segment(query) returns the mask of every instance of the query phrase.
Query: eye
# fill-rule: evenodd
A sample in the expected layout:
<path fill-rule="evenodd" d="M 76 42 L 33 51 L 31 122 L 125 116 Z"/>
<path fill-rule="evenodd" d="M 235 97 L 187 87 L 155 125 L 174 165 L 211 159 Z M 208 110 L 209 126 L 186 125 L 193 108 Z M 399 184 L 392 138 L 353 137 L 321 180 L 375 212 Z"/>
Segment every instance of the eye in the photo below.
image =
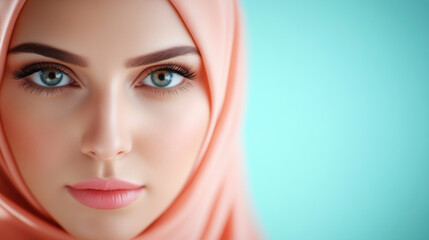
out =
<path fill-rule="evenodd" d="M 151 73 L 144 79 L 142 81 L 143 84 L 146 85 L 158 88 L 168 88 L 173 87 L 178 85 L 184 81 L 184 77 L 180 74 L 170 70 L 158 70 Z"/>
<path fill-rule="evenodd" d="M 58 87 L 66 85 L 69 85 L 71 81 L 70 77 L 68 76 L 64 73 L 58 70 L 54 69 L 45 69 L 32 73 L 29 77 L 33 82 L 44 87 Z"/>

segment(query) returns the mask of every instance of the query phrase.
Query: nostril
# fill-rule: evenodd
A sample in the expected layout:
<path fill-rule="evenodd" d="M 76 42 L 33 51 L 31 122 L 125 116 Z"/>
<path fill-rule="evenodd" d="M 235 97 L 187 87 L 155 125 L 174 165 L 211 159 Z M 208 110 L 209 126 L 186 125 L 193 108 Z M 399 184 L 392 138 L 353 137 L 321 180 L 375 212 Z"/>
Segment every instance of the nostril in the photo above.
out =
<path fill-rule="evenodd" d="M 96 157 L 96 153 L 93 151 L 89 151 L 86 153 L 92 157 Z"/>
<path fill-rule="evenodd" d="M 91 157 L 95 159 L 108 160 L 114 160 L 121 156 L 125 154 L 125 151 L 121 151 L 116 153 L 117 154 L 108 154 L 98 153 L 95 151 L 90 151 L 86 153 L 91 156 Z"/>

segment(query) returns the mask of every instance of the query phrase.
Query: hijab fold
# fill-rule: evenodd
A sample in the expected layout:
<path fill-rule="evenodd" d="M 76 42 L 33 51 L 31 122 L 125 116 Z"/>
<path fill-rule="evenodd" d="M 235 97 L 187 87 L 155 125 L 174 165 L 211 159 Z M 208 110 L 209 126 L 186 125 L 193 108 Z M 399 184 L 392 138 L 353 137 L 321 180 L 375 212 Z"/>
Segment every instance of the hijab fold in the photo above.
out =
<path fill-rule="evenodd" d="M 243 155 L 241 143 L 241 125 L 245 95 L 245 63 L 242 18 L 238 0 L 170 0 L 171 5 L 175 8 L 188 30 L 200 52 L 207 77 L 210 91 L 210 103 L 211 113 L 209 127 L 191 175 L 181 193 L 160 217 L 135 238 L 139 240 L 155 239 L 261 239 L 248 202 L 248 193 L 245 181 Z M 20 174 L 11 154 L 0 122 L 0 231 L 3 237 L 14 239 L 74 239 L 61 228 L 40 205 L 28 189 Z M 2 79 L 8 47 L 14 24 L 26 0 L 2 0 L 0 4 L 0 80 Z"/>

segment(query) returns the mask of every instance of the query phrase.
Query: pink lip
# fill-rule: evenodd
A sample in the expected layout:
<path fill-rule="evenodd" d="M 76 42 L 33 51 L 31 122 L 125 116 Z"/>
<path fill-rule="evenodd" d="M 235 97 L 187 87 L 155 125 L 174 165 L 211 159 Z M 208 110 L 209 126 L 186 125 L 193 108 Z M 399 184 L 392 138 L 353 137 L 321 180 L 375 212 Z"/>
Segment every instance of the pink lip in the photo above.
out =
<path fill-rule="evenodd" d="M 130 204 L 136 200 L 140 194 L 141 190 L 146 186 L 142 185 L 138 185 L 117 179 L 113 178 L 106 180 L 98 178 L 93 178 L 68 186 L 66 186 L 69 193 L 80 203 L 89 207 L 97 209 L 115 209 L 124 207 Z"/>

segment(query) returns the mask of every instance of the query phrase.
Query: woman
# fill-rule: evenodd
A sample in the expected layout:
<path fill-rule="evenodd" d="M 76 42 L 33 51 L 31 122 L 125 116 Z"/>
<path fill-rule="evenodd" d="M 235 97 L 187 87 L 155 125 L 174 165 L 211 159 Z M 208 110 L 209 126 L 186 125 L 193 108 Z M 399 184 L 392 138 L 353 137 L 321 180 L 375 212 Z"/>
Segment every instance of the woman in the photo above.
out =
<path fill-rule="evenodd" d="M 248 206 L 243 182 L 239 132 L 243 95 L 243 55 L 240 17 L 237 1 L 159 1 L 79 1 L 32 0 L 28 1 L 3 1 L 1 8 L 0 110 L 2 131 L 1 142 L 0 231 L 3 236 L 16 239 L 246 239 L 258 238 Z"/>

